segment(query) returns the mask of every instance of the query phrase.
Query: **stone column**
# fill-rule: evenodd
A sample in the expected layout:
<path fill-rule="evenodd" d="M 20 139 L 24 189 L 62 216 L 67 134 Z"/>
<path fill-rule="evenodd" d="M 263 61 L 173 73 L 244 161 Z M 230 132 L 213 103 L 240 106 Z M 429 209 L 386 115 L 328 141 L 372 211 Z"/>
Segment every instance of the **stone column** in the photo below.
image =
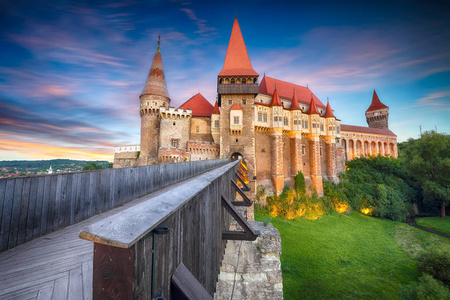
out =
<path fill-rule="evenodd" d="M 282 128 L 272 128 L 270 135 L 271 151 L 271 170 L 272 182 L 274 189 L 277 194 L 281 192 L 284 186 L 283 163 Z"/>
<path fill-rule="evenodd" d="M 325 137 L 325 146 L 326 164 L 326 168 L 327 176 L 329 181 L 333 181 L 335 175 L 336 147 L 335 140 L 334 136 L 329 136 Z"/>
<path fill-rule="evenodd" d="M 291 171 L 293 176 L 297 175 L 298 172 L 301 171 L 303 172 L 303 163 L 301 151 L 302 144 L 301 141 L 301 131 L 292 131 L 289 133 L 290 143 Z"/>
<path fill-rule="evenodd" d="M 309 134 L 308 137 L 310 149 L 309 153 L 310 163 L 310 177 L 313 184 L 319 196 L 323 196 L 323 187 L 321 171 L 320 150 L 320 142 L 318 134 Z"/>

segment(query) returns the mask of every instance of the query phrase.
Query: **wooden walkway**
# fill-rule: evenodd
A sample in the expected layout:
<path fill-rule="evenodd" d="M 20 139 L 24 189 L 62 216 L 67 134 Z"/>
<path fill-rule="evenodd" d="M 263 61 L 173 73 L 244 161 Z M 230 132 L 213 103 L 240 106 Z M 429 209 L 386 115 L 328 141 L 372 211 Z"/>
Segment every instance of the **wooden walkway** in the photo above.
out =
<path fill-rule="evenodd" d="M 89 220 L 87 220 L 29 242 L 4 252 L 0 253 L 0 299 L 92 299 L 92 261 L 93 243 L 77 238 L 81 228 L 89 224 Z"/>

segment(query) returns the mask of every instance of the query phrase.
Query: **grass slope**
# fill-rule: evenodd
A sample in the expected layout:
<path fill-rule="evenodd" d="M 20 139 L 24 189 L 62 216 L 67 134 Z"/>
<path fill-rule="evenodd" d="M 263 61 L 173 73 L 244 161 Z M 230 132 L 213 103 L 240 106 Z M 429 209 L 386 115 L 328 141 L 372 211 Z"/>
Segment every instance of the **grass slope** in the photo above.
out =
<path fill-rule="evenodd" d="M 420 275 L 414 257 L 419 251 L 437 243 L 450 247 L 450 242 L 446 239 L 419 230 L 402 223 L 370 217 L 357 213 L 339 215 L 335 214 L 324 216 L 317 220 L 298 219 L 289 221 L 256 212 L 255 216 L 258 221 L 270 221 L 280 232 L 282 239 L 282 254 L 281 259 L 283 276 L 284 296 L 286 300 L 293 299 L 399 299 L 402 286 L 417 280 Z"/>
<path fill-rule="evenodd" d="M 449 234 L 450 236 L 450 217 L 445 218 L 437 217 L 427 217 L 425 218 L 417 218 L 415 219 L 416 223 L 420 226 L 429 228 L 438 231 L 442 233 Z"/>

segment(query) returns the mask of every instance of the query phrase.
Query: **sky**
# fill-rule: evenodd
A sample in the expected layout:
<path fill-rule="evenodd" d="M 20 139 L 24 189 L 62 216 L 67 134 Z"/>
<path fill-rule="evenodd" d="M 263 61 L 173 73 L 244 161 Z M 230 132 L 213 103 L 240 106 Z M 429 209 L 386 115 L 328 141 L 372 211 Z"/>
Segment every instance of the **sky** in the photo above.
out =
<path fill-rule="evenodd" d="M 235 15 L 238 19 L 253 67 L 262 80 L 263 75 L 309 87 L 324 104 L 328 99 L 336 116 L 344 124 L 366 126 L 365 111 L 370 105 L 374 88 L 383 103 L 389 107 L 389 127 L 398 137 L 399 142 L 419 137 L 420 129 L 450 133 L 450 1 L 444 0 L 414 1 L 266 1 L 262 0 L 232 1 L 46 1 L 0 0 L 0 160 L 33 160 L 63 158 L 86 160 L 113 160 L 114 146 L 140 144 L 139 96 L 142 90 L 155 53 L 159 34 L 161 38 L 161 50 L 166 79 L 172 106 L 177 107 L 199 92 L 214 105 L 216 98 L 217 75 L 222 68 Z"/>

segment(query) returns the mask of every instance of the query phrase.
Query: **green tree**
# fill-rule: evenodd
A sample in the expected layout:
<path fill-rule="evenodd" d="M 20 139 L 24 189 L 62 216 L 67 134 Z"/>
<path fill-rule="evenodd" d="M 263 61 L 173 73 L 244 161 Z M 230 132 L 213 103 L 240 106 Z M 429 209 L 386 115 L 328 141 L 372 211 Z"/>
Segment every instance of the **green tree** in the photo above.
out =
<path fill-rule="evenodd" d="M 441 212 L 441 217 L 446 217 L 445 208 L 450 202 L 450 136 L 444 133 L 437 133 L 434 131 L 427 131 L 418 139 L 409 139 L 404 150 L 404 158 L 407 169 L 411 175 L 415 178 L 423 192 L 423 201 L 436 202 L 440 204 Z"/>
<path fill-rule="evenodd" d="M 103 169 L 103 166 L 99 164 L 97 164 L 94 162 L 90 162 L 88 165 L 84 166 L 82 170 L 92 170 Z"/>

